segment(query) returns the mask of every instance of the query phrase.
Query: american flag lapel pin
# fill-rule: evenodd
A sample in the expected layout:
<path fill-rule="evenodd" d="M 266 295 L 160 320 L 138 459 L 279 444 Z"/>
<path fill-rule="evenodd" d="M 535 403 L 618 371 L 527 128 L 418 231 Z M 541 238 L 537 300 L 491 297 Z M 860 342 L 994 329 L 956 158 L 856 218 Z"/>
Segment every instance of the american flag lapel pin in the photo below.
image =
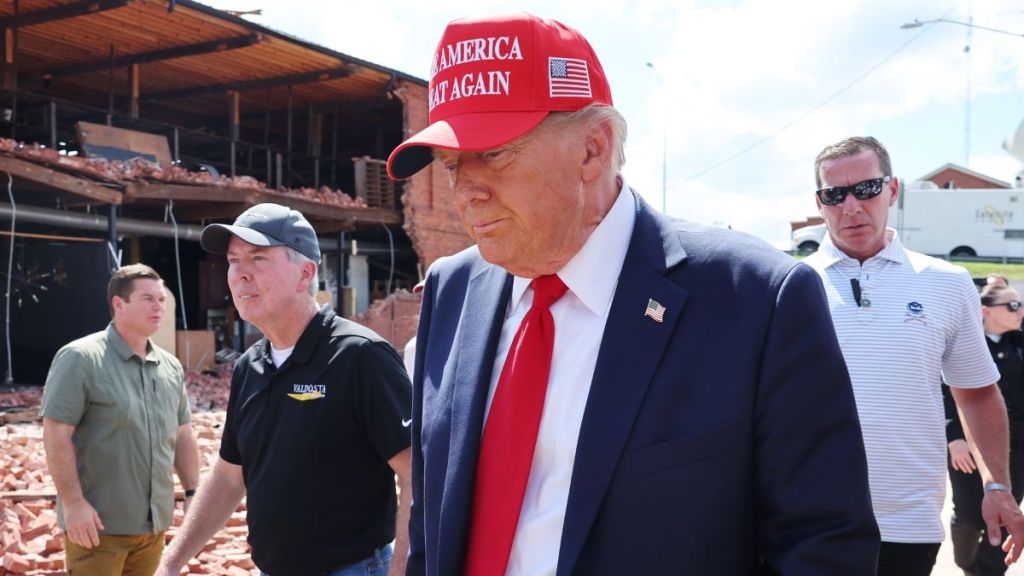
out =
<path fill-rule="evenodd" d="M 662 323 L 664 319 L 664 315 L 666 311 L 666 307 L 662 305 L 654 299 L 649 299 L 644 316 L 650 318 L 656 322 Z"/>

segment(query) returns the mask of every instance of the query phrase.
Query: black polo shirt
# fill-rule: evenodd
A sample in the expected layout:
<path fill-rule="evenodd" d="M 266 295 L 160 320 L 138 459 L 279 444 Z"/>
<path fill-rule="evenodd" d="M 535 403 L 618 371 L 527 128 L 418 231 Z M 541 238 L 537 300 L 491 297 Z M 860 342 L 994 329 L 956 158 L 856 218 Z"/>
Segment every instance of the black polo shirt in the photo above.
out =
<path fill-rule="evenodd" d="M 387 461 L 410 446 L 411 386 L 401 360 L 393 347 L 371 330 L 340 317 L 325 307 L 311 320 L 285 364 L 276 369 L 270 357 L 270 345 L 265 338 L 253 345 L 237 362 L 233 375 L 220 453 L 225 461 L 241 465 L 247 492 L 247 516 L 253 560 L 260 569 L 274 576 L 319 575 L 363 559 L 395 538 L 396 493 L 394 475 Z"/>

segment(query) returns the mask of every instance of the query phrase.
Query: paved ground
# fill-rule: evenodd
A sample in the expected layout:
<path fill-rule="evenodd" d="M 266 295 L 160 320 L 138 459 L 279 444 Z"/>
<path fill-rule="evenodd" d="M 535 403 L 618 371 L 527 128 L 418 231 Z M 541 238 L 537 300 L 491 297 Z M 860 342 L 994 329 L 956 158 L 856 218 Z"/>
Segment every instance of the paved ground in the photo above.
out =
<path fill-rule="evenodd" d="M 947 496 L 946 503 L 943 510 L 943 517 L 944 523 L 947 528 L 947 537 L 940 550 L 936 565 L 931 576 L 963 576 L 963 572 L 957 568 L 953 560 L 951 543 L 948 537 L 948 523 L 951 513 L 951 500 L 950 498 L 951 490 L 947 483 Z M 1007 571 L 1007 576 L 1024 576 L 1024 558 Z"/>

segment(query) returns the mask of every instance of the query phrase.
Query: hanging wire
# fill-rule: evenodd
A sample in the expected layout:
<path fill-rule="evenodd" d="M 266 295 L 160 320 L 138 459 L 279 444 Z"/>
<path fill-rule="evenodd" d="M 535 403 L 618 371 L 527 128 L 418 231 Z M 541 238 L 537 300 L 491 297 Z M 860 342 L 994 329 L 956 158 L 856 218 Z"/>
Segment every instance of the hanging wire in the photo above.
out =
<path fill-rule="evenodd" d="M 12 366 L 13 360 L 11 343 L 10 322 L 10 312 L 11 288 L 13 272 L 13 267 L 16 215 L 17 213 L 15 201 L 13 195 L 13 180 L 12 176 L 8 171 L 7 176 L 7 190 L 11 207 L 11 233 L 9 254 L 7 276 L 7 283 L 5 297 L 5 327 L 7 360 L 7 364 L 5 373 L 4 384 L 9 386 L 14 383 Z"/>
<path fill-rule="evenodd" d="M 188 330 L 185 302 L 182 285 L 181 262 L 179 247 L 179 232 L 178 225 L 174 216 L 173 199 L 169 199 L 168 212 L 173 228 L 175 255 L 175 259 L 177 275 L 178 291 L 178 299 L 180 306 L 182 318 L 182 322 L 183 330 Z"/>
<path fill-rule="evenodd" d="M 919 38 L 924 35 L 933 24 L 930 24 L 891 52 L 872 67 L 852 80 L 824 99 L 770 133 L 758 139 L 734 153 L 706 167 L 691 174 L 682 180 L 669 183 L 667 188 L 672 189 L 703 176 L 727 164 L 771 140 L 826 106 L 844 94 L 883 67 Z M 943 18 L 959 6 L 953 6 L 939 17 Z"/>

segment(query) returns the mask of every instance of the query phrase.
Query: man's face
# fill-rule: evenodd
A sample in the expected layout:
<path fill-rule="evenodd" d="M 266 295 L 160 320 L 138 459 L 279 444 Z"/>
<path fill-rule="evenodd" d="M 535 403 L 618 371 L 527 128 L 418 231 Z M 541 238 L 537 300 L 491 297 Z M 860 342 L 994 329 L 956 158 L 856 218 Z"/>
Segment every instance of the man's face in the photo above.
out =
<path fill-rule="evenodd" d="M 114 296 L 112 302 L 114 310 L 114 317 L 119 329 L 133 335 L 148 337 L 157 332 L 165 309 L 165 290 L 162 282 L 154 279 L 140 278 L 134 280 L 128 297 L 123 299 L 119 296 Z"/>
<path fill-rule="evenodd" d="M 467 233 L 478 245 L 483 259 L 519 276 L 532 277 L 555 272 L 582 247 L 591 230 L 586 223 L 594 219 L 594 200 L 585 193 L 580 168 L 587 157 L 587 138 L 583 128 L 562 123 L 556 128 L 544 123 L 527 134 L 499 148 L 482 152 L 435 151 L 435 156 L 448 173 L 454 194 L 454 200 Z"/>
<path fill-rule="evenodd" d="M 260 327 L 277 324 L 281 315 L 285 315 L 296 309 L 297 305 L 308 301 L 308 281 L 304 282 L 304 266 L 290 261 L 284 246 L 260 247 L 248 243 L 233 235 L 228 244 L 227 258 L 229 266 L 227 277 L 234 304 L 243 319 Z"/>
<path fill-rule="evenodd" d="M 853 194 L 848 194 L 840 204 L 832 206 L 822 204 L 820 198 L 815 197 L 819 210 L 826 223 L 832 242 L 847 255 L 862 262 L 880 252 L 886 246 L 886 227 L 889 207 L 896 201 L 899 186 L 897 178 L 893 178 L 883 186 L 883 190 L 878 196 L 865 200 L 857 200 Z M 854 155 L 823 161 L 820 166 L 820 175 L 823 187 L 848 186 L 883 176 L 875 151 L 867 150 Z"/>

